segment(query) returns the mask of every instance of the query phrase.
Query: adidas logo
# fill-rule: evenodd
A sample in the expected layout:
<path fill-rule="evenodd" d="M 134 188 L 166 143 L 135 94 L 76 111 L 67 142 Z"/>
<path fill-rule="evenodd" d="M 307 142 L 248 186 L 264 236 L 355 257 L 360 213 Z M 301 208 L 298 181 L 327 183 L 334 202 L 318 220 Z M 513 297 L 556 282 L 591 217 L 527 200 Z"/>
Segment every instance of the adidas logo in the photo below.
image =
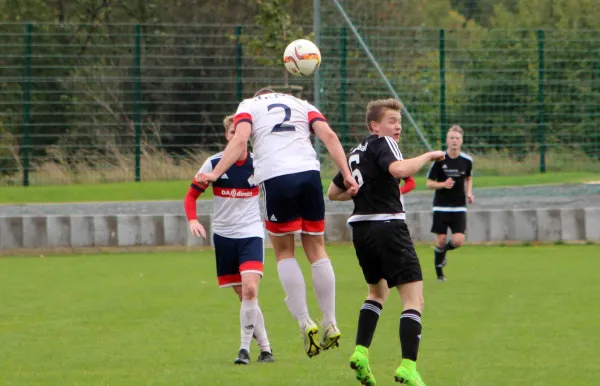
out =
<path fill-rule="evenodd" d="M 254 325 L 248 325 L 243 327 L 246 329 L 254 329 Z"/>
<path fill-rule="evenodd" d="M 442 169 L 447 169 L 447 165 L 445 163 L 442 167 Z"/>
<path fill-rule="evenodd" d="M 219 178 L 224 179 L 228 179 L 228 177 L 226 173 L 225 173 Z"/>
<path fill-rule="evenodd" d="M 272 215 L 270 218 L 270 221 L 276 222 L 277 220 L 278 219 L 274 216 L 276 215 Z"/>

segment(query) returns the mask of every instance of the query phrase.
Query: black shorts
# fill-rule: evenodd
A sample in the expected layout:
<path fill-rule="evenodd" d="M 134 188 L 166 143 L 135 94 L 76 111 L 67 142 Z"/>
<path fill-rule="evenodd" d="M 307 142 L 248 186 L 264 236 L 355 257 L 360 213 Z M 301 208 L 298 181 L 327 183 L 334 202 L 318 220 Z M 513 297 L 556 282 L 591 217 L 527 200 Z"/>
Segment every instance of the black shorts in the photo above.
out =
<path fill-rule="evenodd" d="M 446 234 L 449 227 L 452 233 L 452 234 L 461 233 L 465 234 L 466 228 L 466 212 L 453 212 L 433 211 L 433 221 L 431 229 L 431 232 L 437 234 Z"/>
<path fill-rule="evenodd" d="M 357 256 L 367 284 L 376 284 L 382 279 L 386 280 L 389 288 L 399 285 L 423 280 L 420 264 L 406 223 L 401 220 L 391 220 L 387 221 L 364 221 L 351 223 L 353 230 L 353 241 Z"/>

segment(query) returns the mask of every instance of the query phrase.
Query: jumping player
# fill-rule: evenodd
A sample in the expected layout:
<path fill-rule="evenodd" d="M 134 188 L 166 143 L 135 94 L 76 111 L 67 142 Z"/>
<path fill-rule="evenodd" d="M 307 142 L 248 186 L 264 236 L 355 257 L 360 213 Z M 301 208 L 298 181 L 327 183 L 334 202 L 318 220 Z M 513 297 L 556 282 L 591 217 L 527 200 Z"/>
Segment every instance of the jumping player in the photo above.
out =
<path fill-rule="evenodd" d="M 218 281 L 219 287 L 232 287 L 241 300 L 240 318 L 241 334 L 241 346 L 234 364 L 249 364 L 250 343 L 254 334 L 261 351 L 257 362 L 274 362 L 266 330 L 263 316 L 257 298 L 259 285 L 263 272 L 264 248 L 263 244 L 264 230 L 260 215 L 259 200 L 259 189 L 253 181 L 254 167 L 253 155 L 244 150 L 235 163 L 213 183 L 213 215 L 212 224 Z M 194 180 L 185 198 L 184 205 L 191 233 L 196 236 L 206 238 L 206 230 L 197 220 L 196 201 L 200 194 L 204 192 L 208 185 L 198 183 Z M 206 160 L 200 169 L 201 173 L 209 173 L 220 160 L 223 153 L 217 153 Z M 225 135 L 228 142 L 234 137 L 233 115 L 224 118 Z"/>
<path fill-rule="evenodd" d="M 255 161 L 255 181 L 261 185 L 265 202 L 266 224 L 274 250 L 279 278 L 286 294 L 286 302 L 289 310 L 299 324 L 304 341 L 305 352 L 310 357 L 319 354 L 320 350 L 338 346 L 341 335 L 335 319 L 335 277 L 331 262 L 326 253 L 324 243 L 324 219 L 325 211 L 319 161 L 311 142 L 310 133 L 314 133 L 324 144 L 334 161 L 340 169 L 344 185 L 351 196 L 357 193 L 358 186 L 346 162 L 344 151 L 336 134 L 328 125 L 323 115 L 311 104 L 287 94 L 277 93 L 269 89 L 261 89 L 252 98 L 244 100 L 239 106 L 234 120 L 235 134 L 212 172 L 198 174 L 195 179 L 200 183 L 215 181 L 242 155 L 248 139 L 252 136 Z M 313 284 L 319 306 L 323 315 L 323 338 L 318 342 L 319 329 L 309 315 L 306 298 L 306 284 L 300 267 L 295 258 L 294 234 L 301 233 L 302 245 L 308 260 L 311 264 Z"/>
<path fill-rule="evenodd" d="M 355 209 L 347 221 L 352 228 L 353 241 L 357 257 L 368 286 L 368 296 L 361 308 L 359 316 L 355 351 L 350 360 L 350 366 L 356 373 L 356 377 L 363 385 L 374 386 L 376 382 L 370 367 L 368 350 L 371 344 L 382 309 L 391 288 L 396 287 L 402 300 L 403 310 L 400 316 L 399 331 L 402 360 L 395 373 L 395 381 L 413 386 L 425 386 L 416 368 L 416 363 L 422 328 L 421 323 L 424 301 L 421 267 L 405 221 L 406 216 L 399 190 L 399 179 L 413 175 L 427 163 L 444 157 L 443 151 L 432 151 L 415 158 L 404 160 L 397 144 L 401 131 L 401 103 L 394 99 L 372 101 L 367 107 L 366 122 L 371 133 L 349 155 L 348 162 L 361 188 L 353 198 Z M 343 201 L 352 198 L 347 194 L 339 172 L 334 178 L 328 189 L 328 199 Z"/>

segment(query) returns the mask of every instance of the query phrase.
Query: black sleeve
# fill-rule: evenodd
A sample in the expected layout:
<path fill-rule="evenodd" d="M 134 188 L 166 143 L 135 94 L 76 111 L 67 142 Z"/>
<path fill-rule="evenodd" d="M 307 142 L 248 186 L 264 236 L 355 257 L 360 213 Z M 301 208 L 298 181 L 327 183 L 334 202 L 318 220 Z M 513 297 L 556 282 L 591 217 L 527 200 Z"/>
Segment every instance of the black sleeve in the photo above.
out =
<path fill-rule="evenodd" d="M 371 150 L 375 157 L 380 167 L 387 171 L 389 170 L 389 166 L 394 162 L 403 159 L 399 149 L 396 143 L 391 137 L 381 137 L 372 143 Z"/>
<path fill-rule="evenodd" d="M 341 189 L 346 190 L 341 172 L 338 172 L 334 177 L 332 181 L 334 185 Z"/>
<path fill-rule="evenodd" d="M 472 173 L 472 161 L 468 161 L 468 164 L 466 173 L 466 177 L 471 177 Z"/>
<path fill-rule="evenodd" d="M 440 172 L 440 167 L 441 163 L 436 161 L 434 161 L 428 173 L 427 178 L 434 181 L 438 181 L 438 177 Z"/>

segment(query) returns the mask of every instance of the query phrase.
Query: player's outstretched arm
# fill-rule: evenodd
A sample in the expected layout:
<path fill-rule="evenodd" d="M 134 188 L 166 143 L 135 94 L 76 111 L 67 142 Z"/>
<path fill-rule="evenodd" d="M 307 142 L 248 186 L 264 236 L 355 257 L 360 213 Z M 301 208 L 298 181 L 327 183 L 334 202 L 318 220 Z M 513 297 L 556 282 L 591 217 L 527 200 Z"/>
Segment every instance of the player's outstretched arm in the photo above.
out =
<path fill-rule="evenodd" d="M 415 174 L 427 163 L 433 161 L 440 160 L 444 159 L 444 151 L 432 151 L 419 156 L 414 158 L 396 161 L 390 164 L 388 171 L 396 178 L 404 178 L 409 177 Z"/>
<path fill-rule="evenodd" d="M 342 146 L 337 135 L 325 121 L 316 121 L 312 124 L 312 128 L 315 134 L 325 145 L 330 155 L 338 167 L 344 179 L 344 184 L 348 189 L 349 194 L 354 195 L 358 190 L 358 185 L 351 172 Z"/>
<path fill-rule="evenodd" d="M 327 192 L 327 196 L 329 200 L 334 201 L 347 201 L 352 199 L 350 195 L 348 194 L 346 190 L 340 188 L 333 182 L 331 182 Z"/>
<path fill-rule="evenodd" d="M 228 143 L 219 162 L 210 173 L 198 173 L 196 176 L 196 181 L 202 184 L 206 184 L 215 181 L 224 173 L 240 158 L 247 148 L 247 144 L 251 134 L 252 125 L 247 122 L 240 122 L 236 127 L 234 136 Z"/>

